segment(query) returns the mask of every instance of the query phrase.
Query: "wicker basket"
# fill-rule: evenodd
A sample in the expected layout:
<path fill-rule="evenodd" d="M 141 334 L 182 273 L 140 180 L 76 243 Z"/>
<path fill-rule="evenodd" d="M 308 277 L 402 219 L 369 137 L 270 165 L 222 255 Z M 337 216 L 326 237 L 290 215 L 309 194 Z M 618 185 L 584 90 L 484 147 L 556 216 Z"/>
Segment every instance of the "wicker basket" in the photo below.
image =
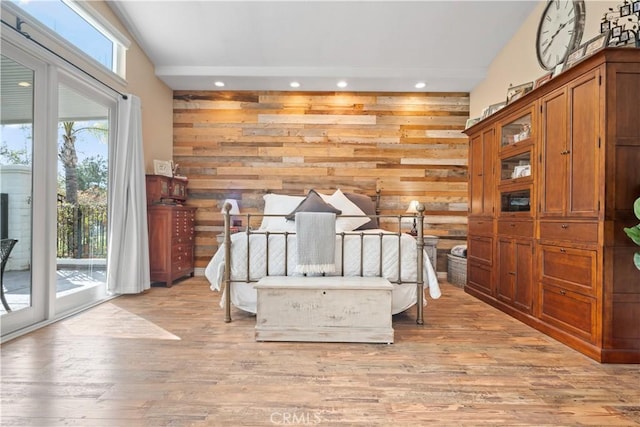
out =
<path fill-rule="evenodd" d="M 448 259 L 447 278 L 448 282 L 459 287 L 465 287 L 467 280 L 467 259 L 462 257 L 455 256 L 450 254 L 447 254 Z"/>

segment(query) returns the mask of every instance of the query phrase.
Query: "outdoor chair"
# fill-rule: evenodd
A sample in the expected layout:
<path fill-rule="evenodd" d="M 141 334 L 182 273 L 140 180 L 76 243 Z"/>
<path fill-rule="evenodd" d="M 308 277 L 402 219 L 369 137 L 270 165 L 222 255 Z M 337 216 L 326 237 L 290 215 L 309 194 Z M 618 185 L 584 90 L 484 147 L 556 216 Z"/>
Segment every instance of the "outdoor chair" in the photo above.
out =
<path fill-rule="evenodd" d="M 10 254 L 13 248 L 18 241 L 19 240 L 13 239 L 2 239 L 0 242 L 1 257 L 0 280 L 0 297 L 2 304 L 7 312 L 11 312 L 11 309 L 5 298 L 4 289 L 3 278 L 6 265 Z"/>

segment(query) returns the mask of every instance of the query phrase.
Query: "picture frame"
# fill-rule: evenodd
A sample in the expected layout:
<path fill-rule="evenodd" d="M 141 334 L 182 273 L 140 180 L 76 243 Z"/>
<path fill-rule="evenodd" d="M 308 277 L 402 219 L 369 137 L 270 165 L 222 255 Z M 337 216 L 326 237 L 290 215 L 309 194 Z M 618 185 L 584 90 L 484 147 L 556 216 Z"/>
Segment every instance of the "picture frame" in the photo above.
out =
<path fill-rule="evenodd" d="M 546 83 L 547 82 L 552 79 L 553 75 L 553 73 L 551 72 L 549 72 L 537 79 L 534 83 L 534 89 L 539 87 Z"/>
<path fill-rule="evenodd" d="M 520 85 L 514 86 L 509 87 L 507 91 L 506 105 L 508 105 L 521 97 L 533 89 L 534 81 L 528 82 Z"/>
<path fill-rule="evenodd" d="M 631 39 L 629 30 L 627 30 L 622 32 L 619 38 L 620 43 L 626 43 Z"/>
<path fill-rule="evenodd" d="M 640 13 L 640 0 L 636 1 L 635 0 L 632 4 L 632 11 L 635 13 Z"/>
<path fill-rule="evenodd" d="M 526 177 L 531 175 L 531 166 L 529 165 L 523 165 L 519 166 L 515 166 L 514 169 L 513 174 L 513 178 L 517 178 Z"/>
<path fill-rule="evenodd" d="M 159 175 L 170 177 L 173 177 L 173 174 L 170 161 L 154 160 L 154 174 Z"/>
<path fill-rule="evenodd" d="M 584 57 L 588 57 L 592 55 L 596 52 L 604 48 L 608 45 L 609 39 L 611 32 L 610 31 L 606 31 L 591 39 L 585 43 Z"/>
<path fill-rule="evenodd" d="M 615 38 L 620 37 L 620 36 L 622 33 L 622 26 L 615 26 L 617 27 L 613 27 L 611 31 L 611 38 Z"/>
<path fill-rule="evenodd" d="M 493 104 L 488 106 L 488 115 L 491 115 L 495 113 L 506 106 L 506 102 L 503 101 L 503 102 Z"/>
<path fill-rule="evenodd" d="M 582 44 L 584 45 L 581 45 L 569 54 L 565 62 L 565 66 L 568 68 L 581 61 L 585 56 L 586 45 Z"/>
<path fill-rule="evenodd" d="M 600 25 L 600 33 L 603 33 L 610 30 L 611 28 L 611 22 L 609 21 L 602 21 Z"/>
<path fill-rule="evenodd" d="M 562 63 L 557 64 L 554 69 L 552 73 L 552 78 L 557 76 L 563 72 L 565 67 L 564 66 L 564 62 L 560 62 Z"/>
<path fill-rule="evenodd" d="M 628 3 L 621 5 L 619 10 L 620 14 L 620 17 L 625 17 L 631 15 L 632 11 L 632 5 Z"/>
<path fill-rule="evenodd" d="M 482 119 L 479 117 L 475 118 L 471 118 L 467 119 L 465 126 L 465 129 L 467 129 L 471 127 L 480 121 Z"/>

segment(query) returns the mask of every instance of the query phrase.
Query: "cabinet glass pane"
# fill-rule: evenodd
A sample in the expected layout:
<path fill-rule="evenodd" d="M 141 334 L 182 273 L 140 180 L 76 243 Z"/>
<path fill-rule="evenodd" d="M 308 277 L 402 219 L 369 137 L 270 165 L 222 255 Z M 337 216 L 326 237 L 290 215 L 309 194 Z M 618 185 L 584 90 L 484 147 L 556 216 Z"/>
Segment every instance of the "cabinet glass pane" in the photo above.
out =
<path fill-rule="evenodd" d="M 531 137 L 531 114 L 527 114 L 503 126 L 501 132 L 501 147 L 527 140 Z"/>
<path fill-rule="evenodd" d="M 530 211 L 530 190 L 528 189 L 526 190 L 521 190 L 509 192 L 503 192 L 501 195 L 501 212 L 526 212 Z"/>
<path fill-rule="evenodd" d="M 531 154 L 529 150 L 527 152 L 514 156 L 506 158 L 501 160 L 501 180 L 505 180 L 526 177 L 531 175 Z"/>

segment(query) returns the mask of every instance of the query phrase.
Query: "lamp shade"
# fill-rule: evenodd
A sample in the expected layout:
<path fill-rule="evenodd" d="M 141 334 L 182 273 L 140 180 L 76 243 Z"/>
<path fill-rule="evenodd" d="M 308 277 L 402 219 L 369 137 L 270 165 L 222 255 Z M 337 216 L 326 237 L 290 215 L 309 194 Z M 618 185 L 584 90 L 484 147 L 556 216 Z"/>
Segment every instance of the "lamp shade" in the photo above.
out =
<path fill-rule="evenodd" d="M 229 212 L 230 215 L 236 215 L 240 214 L 239 206 L 238 205 L 238 201 L 234 199 L 226 199 L 222 205 L 221 213 L 225 213 L 224 207 L 228 202 L 231 206 L 231 208 Z"/>
<path fill-rule="evenodd" d="M 409 205 L 408 209 L 407 209 L 406 213 L 418 213 L 417 206 L 418 208 L 419 202 L 416 200 L 412 200 Z"/>

